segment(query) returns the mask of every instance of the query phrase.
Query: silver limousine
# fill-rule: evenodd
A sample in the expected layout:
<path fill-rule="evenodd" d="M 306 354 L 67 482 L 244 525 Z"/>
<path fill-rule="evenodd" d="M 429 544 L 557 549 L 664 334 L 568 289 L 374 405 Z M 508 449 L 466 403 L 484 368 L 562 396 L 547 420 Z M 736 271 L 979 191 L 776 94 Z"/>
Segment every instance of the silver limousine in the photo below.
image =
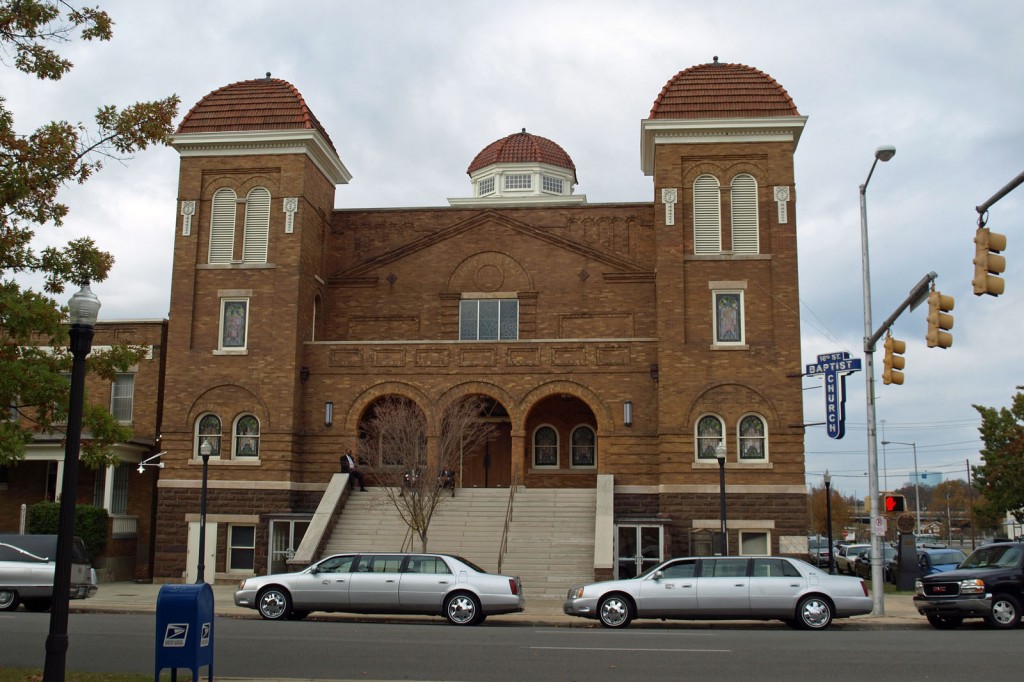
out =
<path fill-rule="evenodd" d="M 524 598 L 519 577 L 491 574 L 463 558 L 444 554 L 396 553 L 380 552 L 341 554 L 330 556 L 298 572 L 243 579 L 233 597 L 237 606 L 255 608 L 265 620 L 302 619 L 313 611 L 343 612 L 369 614 L 405 614 L 445 616 L 454 625 L 477 625 L 488 616 L 524 611 Z"/>
<path fill-rule="evenodd" d="M 624 628 L 635 618 L 781 620 L 794 627 L 813 630 L 826 629 L 834 619 L 870 613 L 872 602 L 863 579 L 832 575 L 801 560 L 781 557 L 704 557 L 671 559 L 635 578 L 594 583 L 570 588 L 562 609 L 566 614 L 599 620 L 606 628 Z"/>

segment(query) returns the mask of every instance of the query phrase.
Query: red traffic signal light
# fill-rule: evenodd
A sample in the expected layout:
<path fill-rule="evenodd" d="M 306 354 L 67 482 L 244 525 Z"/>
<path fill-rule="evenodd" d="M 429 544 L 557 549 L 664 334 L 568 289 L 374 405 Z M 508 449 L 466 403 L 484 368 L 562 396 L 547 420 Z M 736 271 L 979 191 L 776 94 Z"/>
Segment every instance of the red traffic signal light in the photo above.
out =
<path fill-rule="evenodd" d="M 1006 249 L 1006 235 L 992 232 L 988 228 L 978 227 L 974 241 L 976 245 L 976 254 L 973 261 L 975 276 L 972 282 L 975 295 L 987 294 L 993 296 L 997 296 L 1003 293 L 1005 288 L 1005 280 L 997 276 L 1005 271 L 1006 263 L 1005 257 L 998 254 Z"/>
<path fill-rule="evenodd" d="M 901 512 L 905 511 L 905 497 L 901 495 L 893 495 L 885 495 L 883 501 L 884 507 L 887 512 Z"/>

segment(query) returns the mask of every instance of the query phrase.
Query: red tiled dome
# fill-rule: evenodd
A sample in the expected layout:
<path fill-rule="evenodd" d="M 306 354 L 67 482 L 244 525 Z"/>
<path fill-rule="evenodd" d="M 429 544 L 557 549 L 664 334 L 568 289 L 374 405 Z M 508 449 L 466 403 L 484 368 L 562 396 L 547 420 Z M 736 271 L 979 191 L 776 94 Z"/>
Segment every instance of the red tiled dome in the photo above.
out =
<path fill-rule="evenodd" d="M 478 153 L 468 168 L 467 173 L 471 174 L 477 170 L 496 163 L 542 163 L 571 170 L 575 178 L 575 166 L 572 160 L 562 147 L 549 139 L 527 133 L 524 127 L 521 132 L 513 134 L 492 143 Z"/>
<path fill-rule="evenodd" d="M 716 56 L 712 63 L 694 66 L 678 73 L 665 85 L 653 104 L 649 119 L 692 119 L 711 118 L 800 116 L 795 104 L 785 89 L 769 75 L 746 65 L 718 63 Z"/>
<path fill-rule="evenodd" d="M 244 81 L 225 86 L 206 95 L 187 113 L 177 129 L 177 133 L 195 133 L 303 129 L 317 130 L 334 150 L 333 143 L 296 88 L 286 81 L 270 77 L 269 72 L 266 78 Z"/>

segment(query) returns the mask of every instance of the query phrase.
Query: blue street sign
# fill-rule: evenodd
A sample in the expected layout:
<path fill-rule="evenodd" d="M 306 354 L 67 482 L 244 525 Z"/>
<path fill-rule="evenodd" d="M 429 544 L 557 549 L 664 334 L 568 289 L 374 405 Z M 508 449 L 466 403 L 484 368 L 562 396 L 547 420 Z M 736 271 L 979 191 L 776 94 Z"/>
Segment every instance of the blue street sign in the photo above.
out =
<path fill-rule="evenodd" d="M 805 373 L 810 376 L 823 375 L 825 383 L 826 415 L 827 435 L 834 439 L 841 439 L 845 434 L 845 376 L 861 369 L 861 360 L 852 358 L 848 352 L 839 352 L 817 355 L 817 362 L 806 366 Z"/>

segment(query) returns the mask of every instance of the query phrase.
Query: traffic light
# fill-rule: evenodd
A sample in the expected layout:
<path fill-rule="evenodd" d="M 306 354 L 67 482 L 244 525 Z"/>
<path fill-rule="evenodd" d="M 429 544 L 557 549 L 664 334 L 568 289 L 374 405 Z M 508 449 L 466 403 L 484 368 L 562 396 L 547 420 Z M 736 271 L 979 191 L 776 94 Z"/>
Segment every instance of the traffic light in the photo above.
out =
<path fill-rule="evenodd" d="M 953 336 L 947 331 L 953 328 L 954 318 L 949 313 L 954 307 L 954 300 L 952 296 L 944 295 L 934 290 L 929 293 L 929 312 L 927 317 L 928 327 L 926 338 L 928 347 L 949 348 L 953 342 Z"/>
<path fill-rule="evenodd" d="M 904 384 L 904 375 L 902 371 L 905 366 L 905 359 L 902 354 L 906 352 L 906 345 L 905 341 L 896 339 L 888 332 L 884 344 L 884 348 L 885 352 L 883 362 L 883 369 L 882 378 L 885 385 L 893 384 L 900 385 Z"/>
<path fill-rule="evenodd" d="M 886 512 L 897 513 L 906 511 L 905 497 L 903 495 L 889 494 L 885 494 L 883 500 L 883 505 Z"/>
<path fill-rule="evenodd" d="M 973 261 L 975 268 L 975 275 L 973 281 L 974 295 L 988 294 L 992 296 L 998 296 L 1004 292 L 1005 282 L 1001 277 L 993 276 L 1004 272 L 1006 264 L 1005 257 L 997 254 L 1006 249 L 1006 235 L 992 232 L 987 228 L 979 227 L 974 238 L 976 246 L 976 255 Z"/>

